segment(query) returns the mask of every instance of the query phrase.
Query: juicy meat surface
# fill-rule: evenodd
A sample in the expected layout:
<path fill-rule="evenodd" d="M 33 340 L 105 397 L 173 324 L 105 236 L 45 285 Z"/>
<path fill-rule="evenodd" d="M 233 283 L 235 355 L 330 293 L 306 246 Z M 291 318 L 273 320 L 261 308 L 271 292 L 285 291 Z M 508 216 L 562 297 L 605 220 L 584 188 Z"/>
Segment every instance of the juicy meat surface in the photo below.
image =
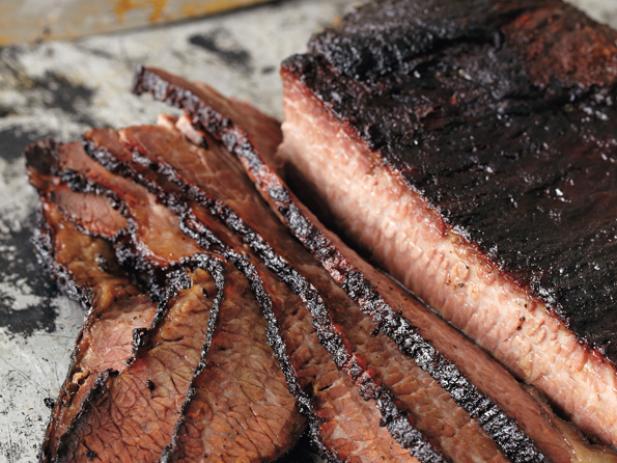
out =
<path fill-rule="evenodd" d="M 225 288 L 216 329 L 209 350 L 205 367 L 193 381 L 191 387 L 194 391 L 183 413 L 182 422 L 167 455 L 170 461 L 205 461 L 209 458 L 214 458 L 218 461 L 269 461 L 286 452 L 302 430 L 303 423 L 296 414 L 294 400 L 287 390 L 286 385 L 266 340 L 265 323 L 245 278 L 238 270 L 228 266 L 225 276 Z M 80 216 L 80 212 L 92 210 L 91 204 L 98 205 L 102 197 L 87 193 L 70 192 L 63 195 L 72 199 L 64 204 L 65 209 L 78 224 L 90 231 L 88 225 L 106 219 L 102 216 L 109 211 L 101 207 L 96 209 L 100 217 L 88 215 Z M 119 230 L 106 230 L 107 235 L 114 236 Z"/>
<path fill-rule="evenodd" d="M 211 126 L 209 118 L 226 120 L 225 128 L 211 134 L 225 141 L 228 148 L 244 161 L 244 165 L 255 184 L 277 214 L 296 236 L 315 256 L 329 272 L 335 282 L 341 285 L 352 298 L 368 311 L 378 311 L 385 304 L 403 311 L 418 328 L 420 333 L 432 341 L 485 391 L 521 422 L 553 461 L 576 461 L 581 458 L 593 461 L 609 461 L 614 457 L 608 452 L 591 447 L 582 439 L 566 427 L 542 405 L 532 400 L 526 391 L 502 368 L 446 324 L 437 319 L 423 308 L 403 290 L 383 275 L 373 269 L 324 228 L 290 193 L 275 173 L 273 153 L 259 153 L 255 146 L 266 146 L 258 140 L 269 132 L 250 132 L 250 127 L 276 125 L 271 119 L 256 111 L 236 110 L 231 100 L 227 107 L 229 113 L 211 115 L 215 105 L 209 105 L 211 89 L 206 86 L 198 87 L 169 74 L 155 69 L 146 69 L 141 71 L 149 76 L 136 82 L 138 90 L 151 92 L 155 97 L 169 101 L 188 111 L 194 123 L 198 128 L 195 132 Z M 297 257 L 281 252 L 293 262 Z M 262 120 L 258 125 L 250 118 L 258 118 Z M 189 139 L 196 139 L 195 133 L 188 133 Z"/>
<path fill-rule="evenodd" d="M 339 28 L 327 30 L 310 41 L 310 53 L 289 57 L 282 69 L 285 91 L 285 140 L 279 154 L 290 171 L 299 173 L 351 239 L 369 251 L 380 264 L 529 383 L 543 391 L 584 429 L 613 445 L 617 444 L 617 384 L 615 374 L 617 320 L 615 275 L 617 173 L 611 160 L 615 155 L 615 93 L 617 33 L 559 1 L 524 2 L 476 0 L 469 2 L 391 0 L 370 4 L 347 17 Z"/>
<path fill-rule="evenodd" d="M 205 461 L 209 458 L 214 458 L 218 461 L 269 461 L 285 453 L 302 430 L 303 423 L 294 411 L 295 405 L 266 340 L 265 323 L 259 312 L 259 308 L 243 275 L 232 267 L 228 267 L 225 277 L 225 290 L 216 328 L 204 368 L 195 378 L 191 387 L 194 391 L 182 418 L 181 425 L 167 454 L 169 461 Z M 97 230 L 96 225 L 90 228 L 90 224 L 100 223 L 110 211 L 99 204 L 101 200 L 109 202 L 101 196 L 70 191 L 62 197 L 71 199 L 63 203 L 64 209 L 75 221 L 90 232 Z M 92 210 L 92 204 L 97 206 L 95 216 L 80 213 Z M 119 230 L 106 229 L 107 236 L 114 236 Z"/>
<path fill-rule="evenodd" d="M 103 460 L 114 458 L 114 452 L 125 452 L 115 457 L 122 459 L 132 458 L 141 461 L 155 461 L 163 450 L 174 459 L 177 451 L 182 455 L 186 448 L 192 448 L 191 461 L 199 461 L 198 454 L 205 458 L 216 454 L 221 461 L 269 461 L 286 452 L 293 444 L 303 427 L 303 421 L 296 411 L 293 397 L 287 390 L 285 381 L 266 341 L 264 321 L 256 312 L 256 302 L 249 292 L 244 276 L 229 265 L 225 275 L 225 293 L 220 310 L 221 322 L 214 327 L 209 316 L 207 322 L 209 332 L 215 329 L 211 342 L 212 356 L 205 357 L 198 330 L 205 327 L 196 313 L 188 314 L 192 324 L 168 327 L 169 336 L 176 332 L 179 344 L 170 351 L 183 357 L 185 362 L 192 362 L 196 354 L 199 361 L 193 368 L 201 371 L 194 378 L 185 371 L 176 371 L 177 361 L 169 361 L 169 346 L 160 348 L 163 352 L 146 352 L 147 359 L 134 362 L 146 362 L 147 368 L 139 367 L 140 378 L 161 365 L 173 366 L 171 373 L 175 390 L 168 391 L 165 383 L 158 385 L 155 379 L 146 379 L 145 384 L 150 392 L 173 396 L 174 404 L 157 397 L 157 405 L 170 408 L 159 433 L 152 436 L 157 442 L 157 447 L 141 437 L 132 424 L 119 423 L 120 418 L 112 422 L 115 427 L 129 426 L 129 430 L 122 436 L 134 439 L 128 444 L 120 439 L 115 450 L 104 449 Z M 55 177 L 51 194 L 62 212 L 89 234 L 101 235 L 109 239 L 128 234 L 125 228 L 130 224 L 138 230 L 134 244 L 142 254 L 139 258 L 164 269 L 177 262 L 188 262 L 195 258 L 195 253 L 204 251 L 195 242 L 191 248 L 184 240 L 174 240 L 179 232 L 177 218 L 165 208 L 156 209 L 156 220 L 148 215 L 155 201 L 144 189 L 102 169 L 84 153 L 80 146 L 45 154 L 67 171 L 57 173 L 71 180 L 73 188 L 95 189 L 93 184 L 83 185 L 89 175 L 115 190 L 113 200 L 101 190 L 84 193 L 73 191 Z M 63 452 L 71 462 L 97 452 L 91 447 L 109 439 L 99 439 L 99 434 L 110 431 L 104 426 L 96 436 L 83 438 L 78 427 L 70 439 L 86 449 L 85 453 L 70 449 Z M 101 413 L 90 419 L 107 425 L 105 409 L 117 417 L 125 404 L 115 404 L 128 392 L 120 386 L 112 384 L 111 390 L 120 389 L 117 395 L 103 401 Z M 142 401 L 131 405 L 137 409 L 130 419 L 142 419 L 145 426 L 151 428 L 156 420 L 151 416 L 140 416 L 139 411 L 150 406 Z M 183 438 L 182 429 L 193 429 L 197 427 L 204 431 L 203 441 Z M 207 406 L 211 414 L 206 416 L 194 412 L 198 404 Z M 156 225 L 159 238 L 165 239 L 164 247 L 157 243 L 155 230 L 146 229 Z M 133 452 L 132 447 L 138 443 L 148 449 L 140 453 Z M 212 290 L 192 286 L 197 295 L 204 290 L 212 297 Z M 170 312 L 166 317 L 177 323 L 180 316 Z M 178 411 L 179 404 L 183 415 L 174 421 L 173 414 Z M 123 382 L 140 383 L 133 375 Z M 191 339 L 181 336 L 183 330 L 192 335 Z M 161 411 L 155 408 L 144 413 L 157 413 Z M 149 344 L 158 342 L 156 337 Z"/>
<path fill-rule="evenodd" d="M 120 372 L 126 368 L 126 362 L 133 356 L 133 331 L 149 328 L 156 312 L 156 305 L 133 285 L 119 267 L 110 244 L 103 240 L 84 235 L 64 218 L 55 201 L 60 192 L 52 182 L 48 172 L 38 171 L 36 165 L 37 157 L 44 156 L 38 146 L 33 148 L 27 153 L 30 182 L 38 188 L 42 205 L 42 229 L 37 240 L 39 251 L 59 285 L 69 297 L 80 299 L 88 311 L 86 319 L 77 340 L 70 369 L 54 406 L 41 451 L 41 461 L 55 461 L 58 449 L 80 411 L 87 407 L 87 400 L 101 374 L 108 370 Z"/>
<path fill-rule="evenodd" d="M 100 375 L 107 370 L 122 371 L 126 368 L 126 363 L 133 355 L 133 335 L 135 331 L 149 328 L 156 312 L 156 306 L 147 296 L 136 289 L 125 276 L 110 274 L 108 268 L 114 265 L 115 258 L 108 243 L 82 234 L 66 221 L 54 204 L 47 202 L 43 204 L 46 226 L 54 229 L 55 263 L 64 267 L 75 285 L 85 294 L 90 294 L 88 317 L 80 333 L 75 350 L 73 363 L 55 406 L 42 454 L 52 462 L 55 458 L 58 444 L 74 421 L 78 413 L 86 406 L 85 401 Z"/>
<path fill-rule="evenodd" d="M 89 157 L 80 144 L 66 144 L 60 146 L 57 153 L 57 162 L 59 171 L 76 176 L 73 183 L 84 181 L 88 183 L 83 189 L 106 189 L 121 200 L 122 206 L 127 212 L 128 231 L 132 239 L 132 245 L 152 266 L 164 268 L 181 262 L 183 259 L 200 253 L 202 249 L 180 230 L 178 217 L 159 202 L 156 196 L 149 193 L 146 189 L 130 180 L 114 174 Z M 115 218 L 111 220 L 103 217 L 95 221 L 84 215 L 82 225 L 90 224 L 101 229 L 92 231 L 114 236 L 121 230 L 112 228 L 123 224 Z M 98 211 L 93 206 L 81 213 Z"/>
<path fill-rule="evenodd" d="M 89 405 L 79 417 L 59 454 L 59 461 L 73 462 L 98 461 L 127 461 L 154 462 L 158 461 L 165 447 L 171 440 L 196 369 L 201 361 L 202 351 L 208 332 L 208 321 L 217 291 L 214 279 L 208 272 L 198 269 L 190 274 L 190 287 L 182 290 L 172 299 L 165 318 L 152 334 L 149 348 L 140 352 L 130 366 L 116 376 L 111 376 L 102 391 L 92 397 Z"/>

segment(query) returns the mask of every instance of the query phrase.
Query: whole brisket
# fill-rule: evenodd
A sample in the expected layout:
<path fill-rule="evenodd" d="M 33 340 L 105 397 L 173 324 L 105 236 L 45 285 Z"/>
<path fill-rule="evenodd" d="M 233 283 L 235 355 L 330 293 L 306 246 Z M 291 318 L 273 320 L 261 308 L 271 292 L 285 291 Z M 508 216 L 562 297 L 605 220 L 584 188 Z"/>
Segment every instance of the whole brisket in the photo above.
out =
<path fill-rule="evenodd" d="M 541 390 L 583 428 L 608 443 L 617 445 L 616 308 L 617 196 L 615 83 L 617 76 L 617 31 L 596 23 L 560 0 L 522 1 L 387 0 L 368 4 L 347 16 L 339 27 L 327 30 L 311 39 L 308 53 L 289 57 L 282 67 L 285 95 L 285 140 L 279 154 L 289 179 L 302 179 L 303 190 L 314 192 L 313 202 L 324 207 L 347 237 L 369 252 L 374 259 L 528 383 Z"/>
<path fill-rule="evenodd" d="M 90 130 L 81 143 L 39 142 L 26 150 L 28 172 L 44 206 L 37 245 L 60 286 L 89 309 L 66 381 L 52 415 L 41 456 L 41 461 L 272 461 L 290 449 L 306 422 L 312 442 L 327 461 L 474 462 L 617 461 L 613 452 L 590 444 L 571 424 L 560 419 L 540 396 L 392 279 L 371 266 L 323 225 L 286 186 L 285 177 L 354 243 L 373 247 L 373 256 L 525 380 L 543 390 L 585 430 L 614 444 L 616 391 L 612 357 L 609 277 L 613 228 L 611 150 L 613 80 L 617 78 L 617 34 L 556 0 L 388 1 L 362 6 L 339 25 L 311 39 L 310 52 L 287 59 L 282 70 L 286 92 L 285 142 L 276 156 L 283 135 L 278 122 L 247 104 L 226 98 L 206 85 L 189 82 L 158 69 L 142 68 L 135 79 L 135 92 L 147 92 L 186 111 L 181 117 L 161 116 L 158 125 Z M 598 274 L 592 274 L 581 258 L 588 258 Z M 597 333 L 601 318 L 609 331 Z"/>

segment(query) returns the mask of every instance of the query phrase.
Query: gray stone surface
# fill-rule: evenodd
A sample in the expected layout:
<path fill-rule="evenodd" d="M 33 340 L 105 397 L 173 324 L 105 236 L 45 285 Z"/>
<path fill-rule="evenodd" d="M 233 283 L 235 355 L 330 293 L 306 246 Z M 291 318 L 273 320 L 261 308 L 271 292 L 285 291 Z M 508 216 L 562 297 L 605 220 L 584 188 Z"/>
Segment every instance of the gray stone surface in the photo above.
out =
<path fill-rule="evenodd" d="M 49 279 L 38 266 L 29 241 L 36 207 L 35 195 L 26 182 L 21 152 L 26 143 L 41 137 L 52 136 L 67 140 L 91 126 L 115 126 L 151 122 L 164 107 L 147 99 L 138 99 L 128 93 L 133 71 L 141 63 L 160 66 L 190 78 L 208 82 L 227 94 L 252 101 L 266 111 L 279 116 L 281 108 L 278 63 L 287 55 L 302 50 L 309 35 L 329 22 L 352 3 L 344 0 L 296 0 L 189 22 L 133 32 L 94 37 L 74 43 L 53 43 L 0 49 L 0 462 L 19 463 L 33 462 L 49 415 L 43 400 L 48 397 L 54 398 L 65 375 L 76 335 L 84 314 L 77 305 L 57 295 Z M 598 19 L 617 25 L 617 5 L 614 0 L 576 0 Z"/>

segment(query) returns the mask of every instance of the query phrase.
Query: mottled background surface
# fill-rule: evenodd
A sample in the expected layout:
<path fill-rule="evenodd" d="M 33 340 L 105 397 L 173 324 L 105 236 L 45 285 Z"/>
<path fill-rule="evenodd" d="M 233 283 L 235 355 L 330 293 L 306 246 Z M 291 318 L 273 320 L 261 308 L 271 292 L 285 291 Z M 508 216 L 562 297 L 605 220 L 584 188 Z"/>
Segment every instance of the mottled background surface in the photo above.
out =
<path fill-rule="evenodd" d="M 164 107 L 149 100 L 130 96 L 129 89 L 134 68 L 143 63 L 164 67 L 192 79 L 207 81 L 226 94 L 249 100 L 271 114 L 281 116 L 281 102 L 278 64 L 287 55 L 302 50 L 309 35 L 332 20 L 352 4 L 349 0 L 291 0 L 200 20 L 136 31 L 88 38 L 75 43 L 56 43 L 0 48 L 0 463 L 33 462 L 49 415 L 44 399 L 54 398 L 65 376 L 71 352 L 83 315 L 79 306 L 58 295 L 50 280 L 37 264 L 30 241 L 36 206 L 35 194 L 27 184 L 21 152 L 27 143 L 38 138 L 52 136 L 67 140 L 91 126 L 118 126 L 151 122 Z M 591 14 L 617 27 L 617 2 L 613 0 L 575 0 Z"/>

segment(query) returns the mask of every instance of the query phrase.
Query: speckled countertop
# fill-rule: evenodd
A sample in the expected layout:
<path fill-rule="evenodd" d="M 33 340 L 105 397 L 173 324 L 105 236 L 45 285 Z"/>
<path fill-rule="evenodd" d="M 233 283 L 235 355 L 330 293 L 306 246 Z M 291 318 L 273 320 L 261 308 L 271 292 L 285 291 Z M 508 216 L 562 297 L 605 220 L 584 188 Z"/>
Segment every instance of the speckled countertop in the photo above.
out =
<path fill-rule="evenodd" d="M 48 276 L 38 267 L 30 241 L 37 201 L 26 180 L 21 152 L 28 142 L 47 135 L 69 140 L 91 126 L 118 126 L 151 122 L 164 107 L 147 99 L 139 99 L 128 93 L 132 76 L 137 65 L 144 63 L 163 67 L 190 78 L 209 82 L 226 94 L 251 101 L 269 113 L 280 116 L 281 104 L 278 64 L 287 55 L 302 50 L 309 35 L 329 22 L 353 3 L 348 0 L 292 0 L 194 21 L 132 32 L 93 37 L 73 43 L 50 43 L 32 46 L 17 46 L 0 49 L 0 463 L 34 462 L 49 414 L 44 399 L 54 398 L 65 376 L 73 346 L 83 315 L 79 306 L 58 295 Z M 617 3 L 613 0 L 575 0 L 577 4 L 599 19 L 617 27 Z"/>

